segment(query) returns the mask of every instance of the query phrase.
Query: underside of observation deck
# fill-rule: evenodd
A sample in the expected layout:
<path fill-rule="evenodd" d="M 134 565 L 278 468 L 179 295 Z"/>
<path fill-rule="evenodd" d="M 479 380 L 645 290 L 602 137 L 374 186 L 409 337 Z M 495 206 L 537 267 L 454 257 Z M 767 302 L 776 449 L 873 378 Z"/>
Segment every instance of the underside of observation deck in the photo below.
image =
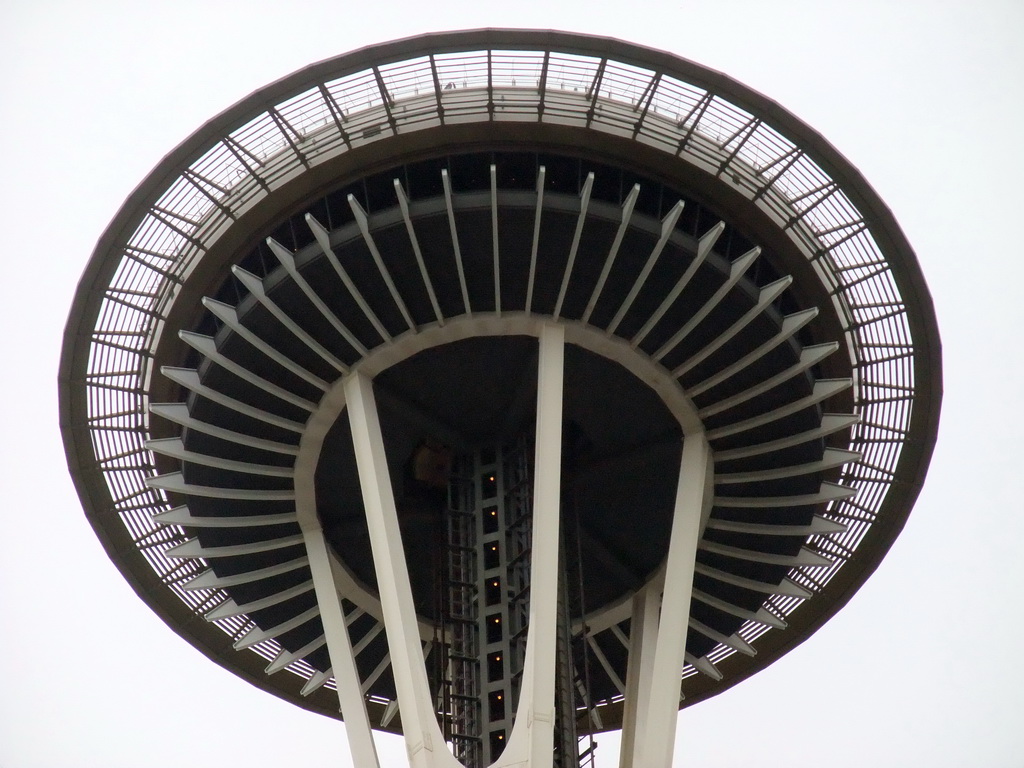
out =
<path fill-rule="evenodd" d="M 446 599 L 450 465 L 442 481 L 417 469 L 424 452 L 456 457 L 530 438 L 537 415 L 537 323 L 565 327 L 561 518 L 566 550 L 567 620 L 575 657 L 588 671 L 576 703 L 581 733 L 621 725 L 634 597 L 657 579 L 667 553 L 684 432 L 700 428 L 710 444 L 714 466 L 714 497 L 697 546 L 681 707 L 737 684 L 803 640 L 844 604 L 877 565 L 905 520 L 925 474 L 937 425 L 941 378 L 937 328 L 915 257 L 888 211 L 855 170 L 822 139 L 764 97 L 687 61 L 614 41 L 554 33 L 484 30 L 399 41 L 323 62 L 266 88 L 204 126 L 140 186 L 105 234 L 81 284 L 66 335 L 61 374 L 62 422 L 72 473 L 97 534 L 135 589 L 180 633 L 213 659 L 268 691 L 326 715 L 337 716 L 332 660 L 295 500 L 310 492 L 329 550 L 372 726 L 401 730 L 350 422 L 338 417 L 325 427 L 311 482 L 295 475 L 310 422 L 345 376 L 358 370 L 371 374 L 424 652 L 437 658 L 450 646 Z M 436 664 L 435 692 L 442 688 L 445 664 Z"/>

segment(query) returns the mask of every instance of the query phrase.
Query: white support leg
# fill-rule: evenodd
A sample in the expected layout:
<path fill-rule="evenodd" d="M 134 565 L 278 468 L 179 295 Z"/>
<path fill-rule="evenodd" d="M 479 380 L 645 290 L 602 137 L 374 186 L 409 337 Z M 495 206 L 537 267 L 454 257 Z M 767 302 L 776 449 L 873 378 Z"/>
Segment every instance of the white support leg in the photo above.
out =
<path fill-rule="evenodd" d="M 354 765 L 369 768 L 379 768 L 379 762 L 366 709 L 354 655 L 339 596 L 335 586 L 326 543 L 321 528 L 317 527 L 303 532 L 316 594 L 334 676 L 336 681 L 340 708 L 345 721 L 350 750 Z"/>
<path fill-rule="evenodd" d="M 538 370 L 538 387 L 531 554 L 529 627 L 522 685 L 514 726 L 505 750 L 494 766 L 498 768 L 510 767 L 547 768 L 552 764 L 555 691 L 561 456 L 562 413 L 565 333 L 563 326 L 545 325 L 540 334 Z"/>
<path fill-rule="evenodd" d="M 658 615 L 657 583 L 648 586 L 634 601 L 633 632 L 640 631 L 640 637 L 631 639 L 626 695 L 633 693 L 637 698 L 629 704 L 624 723 L 620 768 L 671 768 L 689 615 L 696 554 L 703 520 L 712 500 L 713 469 L 710 448 L 703 432 L 685 436 L 668 553 L 665 566 L 664 582 Z"/>
<path fill-rule="evenodd" d="M 356 372 L 343 381 L 371 547 L 404 734 L 411 768 L 462 768 L 460 764 L 448 750 L 437 722 L 430 695 L 406 561 L 402 545 L 397 513 L 371 380 L 366 375 Z"/>
<path fill-rule="evenodd" d="M 305 451 L 301 450 L 295 466 L 295 491 L 296 516 L 301 530 L 332 668 L 336 682 L 340 708 L 345 722 L 350 751 L 354 765 L 379 768 L 379 762 L 359 678 L 359 675 L 328 547 L 316 512 L 315 479 L 315 456 L 318 451 L 310 451 L 308 442 L 312 433 L 308 432 L 303 436 Z"/>
<path fill-rule="evenodd" d="M 636 594 L 633 600 L 629 641 L 627 673 L 620 752 L 620 768 L 631 768 L 636 740 L 640 735 L 639 730 L 646 721 L 649 698 L 640 694 L 650 690 L 654 673 L 654 649 L 658 634 L 658 622 L 663 582 L 659 575 Z"/>

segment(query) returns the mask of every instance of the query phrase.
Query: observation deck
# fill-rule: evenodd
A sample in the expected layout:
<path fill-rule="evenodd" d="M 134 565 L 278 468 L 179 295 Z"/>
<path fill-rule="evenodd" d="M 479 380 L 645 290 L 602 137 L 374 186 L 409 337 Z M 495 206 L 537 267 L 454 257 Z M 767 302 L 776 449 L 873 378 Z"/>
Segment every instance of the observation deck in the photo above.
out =
<path fill-rule="evenodd" d="M 101 238 L 79 286 L 66 329 L 60 376 L 61 423 L 72 476 L 96 534 L 135 590 L 172 628 L 218 664 L 296 705 L 338 718 L 337 684 L 308 532 L 318 530 L 354 652 L 356 680 L 371 727 L 402 731 L 401 715 L 352 424 L 344 416 L 353 375 L 371 380 L 408 568 L 418 639 L 429 662 L 451 644 L 435 586 L 446 578 L 436 556 L 446 498 L 415 472 L 423 445 L 463 454 L 538 436 L 539 339 L 555 327 L 563 340 L 560 522 L 577 583 L 567 611 L 577 658 L 587 658 L 587 695 L 577 705 L 580 733 L 622 727 L 639 597 L 662 589 L 685 443 L 699 433 L 709 446 L 709 489 L 697 531 L 679 706 L 688 706 L 744 680 L 804 640 L 844 605 L 877 566 L 904 524 L 923 482 L 937 430 L 941 392 L 940 344 L 931 300 L 913 252 L 889 211 L 858 172 L 820 136 L 772 101 L 724 76 L 672 55 L 605 38 L 520 30 L 478 30 L 416 37 L 360 50 L 308 67 L 247 97 L 186 138 L 134 191 Z"/>

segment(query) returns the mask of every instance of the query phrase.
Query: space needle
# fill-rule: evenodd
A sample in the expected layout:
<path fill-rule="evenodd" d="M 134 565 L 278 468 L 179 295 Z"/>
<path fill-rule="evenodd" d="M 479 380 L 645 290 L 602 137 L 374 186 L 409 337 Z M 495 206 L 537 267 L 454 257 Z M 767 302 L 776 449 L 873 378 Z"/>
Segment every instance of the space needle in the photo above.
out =
<path fill-rule="evenodd" d="M 669 768 L 678 711 L 744 681 L 802 642 L 842 607 L 873 572 L 903 527 L 924 480 L 936 436 L 941 399 L 941 348 L 932 303 L 916 257 L 892 214 L 857 170 L 822 137 L 766 96 L 679 56 L 607 38 L 546 31 L 487 29 L 426 35 L 373 46 L 309 66 L 252 94 L 200 127 L 143 179 L 102 235 L 81 279 L 66 327 L 60 372 L 60 418 L 69 467 L 88 518 L 108 554 L 140 597 L 178 634 L 215 662 L 270 694 L 345 723 L 354 765 L 379 767 L 372 730 L 403 734 L 412 768 L 580 768 L 593 764 L 600 732 L 622 729 L 621 768 Z"/>

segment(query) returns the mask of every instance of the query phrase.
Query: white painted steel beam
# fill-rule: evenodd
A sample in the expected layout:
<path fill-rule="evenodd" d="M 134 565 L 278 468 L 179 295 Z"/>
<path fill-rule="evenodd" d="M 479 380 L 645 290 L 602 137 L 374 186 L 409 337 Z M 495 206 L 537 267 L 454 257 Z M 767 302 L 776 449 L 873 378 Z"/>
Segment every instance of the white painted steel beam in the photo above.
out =
<path fill-rule="evenodd" d="M 699 239 L 695 256 L 662 302 L 629 343 L 635 347 L 640 344 L 674 303 L 703 263 L 714 244 L 724 230 L 725 226 L 724 222 L 720 222 Z"/>
<path fill-rule="evenodd" d="M 713 464 L 710 447 L 703 433 L 697 432 L 685 435 L 670 538 L 660 602 L 660 612 L 657 612 L 657 580 L 646 589 L 635 605 L 638 610 L 633 616 L 640 630 L 636 659 L 632 643 L 627 671 L 627 694 L 638 698 L 624 715 L 623 744 L 620 759 L 620 768 L 671 768 L 687 633 L 690 617 L 690 606 L 697 551 L 703 522 L 710 510 Z M 639 672 L 633 677 L 630 669 L 639 664 Z M 644 656 L 653 656 L 650 666 Z"/>
<path fill-rule="evenodd" d="M 383 673 L 390 665 L 390 653 L 386 653 L 382 659 L 374 669 L 362 683 L 361 693 L 366 694 Z M 381 727 L 385 727 L 391 718 L 387 716 L 387 710 L 380 722 Z M 397 701 L 393 701 L 388 704 L 388 709 L 391 710 L 393 704 L 392 717 L 397 711 Z"/>
<path fill-rule="evenodd" d="M 815 382 L 811 394 L 793 401 L 776 409 L 758 415 L 745 420 L 721 427 L 708 432 L 708 440 L 714 440 L 760 427 L 783 418 L 807 407 L 815 405 L 852 386 L 852 379 L 823 379 Z"/>
<path fill-rule="evenodd" d="M 399 711 L 398 702 L 394 700 L 388 702 L 383 711 L 381 717 L 379 724 L 381 728 L 386 728 L 388 724 L 392 721 Z M 389 662 L 388 658 L 386 657 L 378 666 L 377 670 L 383 670 Z"/>
<path fill-rule="evenodd" d="M 722 673 L 715 666 L 706 656 L 698 658 L 686 653 L 685 658 L 686 663 L 690 664 L 701 673 L 708 676 L 717 681 L 721 681 L 724 677 Z"/>
<path fill-rule="evenodd" d="M 268 675 L 273 674 L 282 670 L 292 663 L 307 656 L 326 644 L 326 636 L 322 634 L 304 646 L 295 651 L 289 651 L 283 648 L 274 660 L 266 667 L 265 671 Z"/>
<path fill-rule="evenodd" d="M 688 624 L 689 628 L 706 637 L 744 655 L 751 657 L 756 656 L 756 650 L 736 634 L 727 636 L 719 632 L 695 619 L 691 618 Z"/>
<path fill-rule="evenodd" d="M 623 632 L 618 625 L 614 624 L 609 627 L 609 630 L 614 637 L 619 640 L 622 646 L 628 651 L 630 645 L 630 641 Z M 588 632 L 587 636 L 589 636 L 596 633 L 589 631 Z"/>
<path fill-rule="evenodd" d="M 654 674 L 654 650 L 658 637 L 658 613 L 660 609 L 662 581 L 658 575 L 634 596 L 632 603 L 625 698 L 623 704 L 623 722 L 620 750 L 620 768 L 637 768 L 633 763 L 636 754 L 640 749 L 637 742 L 643 735 L 640 731 L 647 717 L 651 699 L 643 694 L 650 689 Z"/>
<path fill-rule="evenodd" d="M 734 508 L 772 508 L 788 506 L 795 506 L 814 505 L 831 501 L 851 498 L 857 494 L 858 489 L 825 481 L 821 483 L 819 491 L 813 494 L 786 496 L 767 496 L 739 497 L 715 496 L 715 505 Z"/>
<path fill-rule="evenodd" d="M 217 528 L 270 526 L 297 522 L 297 517 L 294 512 L 265 515 L 243 515 L 227 517 L 198 517 L 192 516 L 187 506 L 179 506 L 153 516 L 153 521 L 160 525 L 178 525 L 188 527 L 213 527 Z"/>
<path fill-rule="evenodd" d="M 393 183 L 412 249 L 438 325 L 443 326 L 445 321 L 438 302 L 422 253 L 411 217 L 408 198 L 401 184 L 400 180 L 396 178 Z M 389 339 L 385 334 L 385 340 Z"/>
<path fill-rule="evenodd" d="M 307 656 L 315 650 L 327 644 L 327 635 L 321 635 L 307 643 L 297 650 L 289 650 L 283 647 L 280 653 L 276 655 L 264 672 L 269 675 L 279 672 L 298 660 Z M 345 618 L 345 626 L 350 627 L 357 618 L 366 612 L 360 608 L 354 608 Z"/>
<path fill-rule="evenodd" d="M 850 451 L 833 448 L 826 448 L 821 460 L 795 465 L 750 471 L 735 472 L 721 471 L 716 473 L 715 483 L 719 485 L 760 482 L 815 473 L 835 468 L 860 459 L 862 454 L 856 451 Z"/>
<path fill-rule="evenodd" d="M 310 695 L 325 684 L 333 676 L 333 669 L 329 669 L 325 671 L 318 671 L 310 677 L 300 690 L 300 695 L 306 697 Z"/>
<path fill-rule="evenodd" d="M 441 174 L 451 239 L 454 252 L 459 282 L 466 315 L 472 314 L 461 251 L 459 243 L 452 196 L 451 185 L 447 169 L 442 169 Z"/>
<path fill-rule="evenodd" d="M 747 389 L 718 401 L 699 411 L 700 418 L 707 418 L 734 407 L 767 392 L 797 375 L 806 371 L 839 349 L 839 344 L 835 342 L 805 347 L 801 352 L 798 362 L 774 375 L 755 384 Z"/>
<path fill-rule="evenodd" d="M 671 351 L 703 321 L 735 286 L 761 253 L 761 247 L 755 247 L 732 262 L 729 274 L 724 282 L 706 302 L 699 308 L 695 310 L 685 324 L 668 339 L 652 356 L 654 360 L 660 360 Z"/>
<path fill-rule="evenodd" d="M 803 587 L 785 578 L 778 584 L 767 583 L 743 577 L 698 563 L 695 568 L 696 572 L 722 582 L 745 588 L 754 591 L 772 595 L 781 595 L 802 598 L 806 599 L 812 597 L 812 593 Z"/>
<path fill-rule="evenodd" d="M 804 547 L 795 555 L 788 555 L 745 549 L 703 540 L 700 545 L 701 550 L 745 561 L 792 567 L 818 567 L 831 565 L 832 561 Z"/>
<path fill-rule="evenodd" d="M 613 334 L 629 310 L 640 291 L 668 241 L 683 209 L 684 204 L 681 199 L 662 220 L 660 237 L 626 297 L 607 329 L 607 334 Z"/>
<path fill-rule="evenodd" d="M 308 565 L 308 558 L 304 556 L 295 559 L 263 568 L 222 577 L 217 576 L 215 572 L 211 569 L 204 571 L 184 584 L 182 588 L 187 591 L 207 589 L 218 589 L 252 582 L 289 572 Z"/>
<path fill-rule="evenodd" d="M 782 294 L 793 282 L 792 276 L 786 276 L 761 288 L 756 305 L 730 326 L 705 345 L 691 357 L 672 371 L 673 377 L 680 377 L 716 352 L 766 310 L 772 302 Z"/>
<path fill-rule="evenodd" d="M 546 167 L 542 165 L 539 169 L 536 186 L 536 202 L 530 264 L 525 307 L 527 314 L 532 313 L 532 300 L 535 281 L 537 257 L 538 253 L 542 212 L 543 208 L 544 188 L 546 173 Z"/>
<path fill-rule="evenodd" d="M 724 381 L 755 362 L 776 347 L 791 338 L 802 328 L 819 314 L 817 307 L 806 310 L 789 315 L 784 318 L 779 332 L 773 337 L 714 375 L 688 389 L 693 398 Z"/>
<path fill-rule="evenodd" d="M 176 437 L 147 440 L 144 444 L 147 449 L 155 453 L 177 459 L 181 461 L 248 474 L 289 478 L 293 477 L 293 468 L 288 466 L 256 464 L 244 461 L 233 460 L 187 450 L 181 438 Z"/>
<path fill-rule="evenodd" d="M 296 511 L 309 564 L 323 631 L 323 641 L 327 644 L 332 673 L 335 677 L 340 710 L 345 721 L 353 764 L 375 768 L 379 765 L 354 651 L 347 627 L 364 613 L 364 609 L 358 606 L 345 616 L 342 600 L 345 591 L 338 578 L 340 570 L 329 550 L 316 509 L 315 461 L 311 459 L 310 442 L 317 445 L 327 427 L 318 410 L 310 419 L 311 428 L 304 433 L 295 469 Z M 279 656 L 268 668 L 268 673 L 287 666 L 295 658 Z M 314 640 L 317 648 L 322 641 Z"/>
<path fill-rule="evenodd" d="M 268 311 L 298 339 L 340 373 L 346 373 L 349 367 L 315 339 L 281 308 L 266 292 L 260 278 L 236 265 L 232 268 L 232 272 L 261 305 L 265 307 Z"/>
<path fill-rule="evenodd" d="M 448 750 L 436 720 L 423 660 L 415 610 L 380 425 L 371 381 L 364 373 L 356 372 L 346 378 L 343 383 L 378 588 L 399 704 L 402 714 L 403 731 L 411 768 L 459 768 L 460 764 Z"/>
<path fill-rule="evenodd" d="M 705 604 L 742 619 L 755 622 L 777 629 L 786 629 L 787 623 L 762 607 L 755 611 L 751 611 L 732 604 L 726 601 L 698 590 L 693 589 L 693 598 Z"/>
<path fill-rule="evenodd" d="M 273 627 L 264 630 L 255 625 L 232 645 L 238 651 L 252 646 L 269 639 L 277 637 L 296 628 L 318 616 L 320 612 L 319 606 L 315 606 Z"/>
<path fill-rule="evenodd" d="M 625 685 L 610 663 L 593 636 L 588 636 L 585 640 L 602 668 L 620 694 L 626 694 Z"/>
<path fill-rule="evenodd" d="M 793 285 L 793 276 L 788 274 L 761 289 L 757 303 L 728 328 L 702 347 L 672 372 L 673 376 L 680 377 L 700 364 L 728 343 L 734 336 L 754 322 L 754 318 L 761 314 L 789 287 Z"/>
<path fill-rule="evenodd" d="M 256 501 L 290 501 L 294 499 L 294 489 L 259 489 L 193 485 L 186 483 L 181 471 L 167 474 L 146 478 L 145 483 L 147 487 L 177 493 L 214 498 L 232 499 Z"/>
<path fill-rule="evenodd" d="M 282 537 L 239 544 L 214 547 L 203 547 L 200 543 L 198 538 L 191 539 L 179 545 L 167 549 L 164 553 L 167 557 L 187 559 L 207 559 L 211 558 L 254 554 L 294 546 L 301 543 L 302 539 L 300 535 Z"/>
<path fill-rule="evenodd" d="M 562 325 L 544 324 L 539 333 L 538 380 L 530 573 L 530 598 L 527 642 L 520 694 L 513 728 L 504 751 L 494 766 L 498 768 L 518 767 L 539 768 L 550 765 L 554 741 L 557 615 L 560 499 L 561 493 L 561 454 L 565 329 Z"/>
<path fill-rule="evenodd" d="M 367 349 L 345 324 L 341 321 L 306 280 L 298 269 L 293 254 L 273 238 L 267 238 L 266 243 L 293 281 L 324 318 L 357 352 L 361 357 L 367 353 Z"/>
<path fill-rule="evenodd" d="M 255 407 L 249 404 L 227 396 L 216 390 L 201 383 L 197 370 L 164 366 L 160 369 L 164 376 L 185 388 L 212 401 L 255 419 L 292 432 L 301 433 L 304 428 L 302 424 Z"/>
<path fill-rule="evenodd" d="M 381 632 L 384 628 L 382 624 L 376 623 L 359 641 L 352 649 L 353 656 L 359 656 Z"/>
<path fill-rule="evenodd" d="M 586 219 L 595 176 L 593 172 L 589 172 L 582 188 L 580 196 L 580 209 L 575 230 L 555 307 L 553 314 L 555 320 L 559 319 L 564 299 L 568 288 L 582 233 Z"/>
<path fill-rule="evenodd" d="M 357 226 L 363 238 L 396 306 L 402 315 L 410 330 L 415 330 L 415 324 L 398 290 L 369 230 L 368 218 L 366 213 L 353 195 L 349 193 L 347 200 L 355 218 Z"/>
<path fill-rule="evenodd" d="M 854 426 L 861 421 L 861 416 L 852 414 L 833 414 L 825 413 L 822 418 L 820 426 L 804 432 L 770 441 L 716 452 L 716 460 L 720 462 L 749 457 L 777 451 L 824 437 Z"/>
<path fill-rule="evenodd" d="M 203 616 L 208 622 L 249 613 L 278 604 L 294 597 L 305 594 L 313 589 L 312 580 L 308 580 L 291 588 L 273 593 L 266 597 L 239 606 L 234 599 L 229 598 L 218 606 Z"/>
<path fill-rule="evenodd" d="M 707 529 L 712 529 L 740 533 L 758 535 L 812 536 L 819 535 L 826 535 L 845 532 L 848 527 L 843 524 L 815 514 L 810 525 L 777 525 L 769 523 L 755 523 L 710 519 L 707 525 Z"/>
<path fill-rule="evenodd" d="M 179 331 L 179 338 L 205 357 L 221 367 L 258 388 L 284 401 L 304 410 L 311 412 L 316 409 L 316 404 L 296 395 L 289 390 L 271 382 L 220 353 L 213 337 L 186 331 Z"/>
<path fill-rule="evenodd" d="M 203 306 L 243 339 L 270 359 L 322 391 L 326 391 L 328 387 L 327 382 L 310 372 L 266 342 L 262 337 L 254 333 L 240 322 L 236 308 L 204 296 L 202 300 Z"/>
<path fill-rule="evenodd" d="M 149 406 L 150 413 L 190 429 L 234 443 L 272 452 L 296 456 L 299 448 L 294 445 L 273 441 L 243 433 L 236 432 L 192 418 L 187 405 L 183 403 L 154 403 Z"/>
<path fill-rule="evenodd" d="M 303 529 L 304 542 L 308 554 L 314 587 L 336 685 L 340 708 L 345 722 L 353 765 L 376 768 L 379 764 L 355 659 L 356 653 L 352 647 L 340 595 L 336 589 L 326 541 L 318 520 L 311 525 L 307 522 Z"/>
<path fill-rule="evenodd" d="M 492 250 L 492 264 L 494 287 L 494 299 L 495 313 L 497 317 L 501 316 L 499 238 L 498 223 L 497 177 L 496 165 L 492 163 L 489 168 L 490 184 L 491 218 Z"/>
<path fill-rule="evenodd" d="M 612 267 L 617 257 L 623 239 L 628 228 L 633 211 L 641 189 L 640 184 L 635 184 L 627 196 L 622 206 L 622 217 L 615 237 L 603 264 L 602 270 L 581 319 L 583 323 L 587 323 L 596 305 Z"/>
<path fill-rule="evenodd" d="M 384 341 L 391 341 L 391 336 L 370 307 L 340 262 L 330 243 L 328 230 L 308 212 L 305 216 L 305 220 L 325 256 L 363 313 Z"/>

